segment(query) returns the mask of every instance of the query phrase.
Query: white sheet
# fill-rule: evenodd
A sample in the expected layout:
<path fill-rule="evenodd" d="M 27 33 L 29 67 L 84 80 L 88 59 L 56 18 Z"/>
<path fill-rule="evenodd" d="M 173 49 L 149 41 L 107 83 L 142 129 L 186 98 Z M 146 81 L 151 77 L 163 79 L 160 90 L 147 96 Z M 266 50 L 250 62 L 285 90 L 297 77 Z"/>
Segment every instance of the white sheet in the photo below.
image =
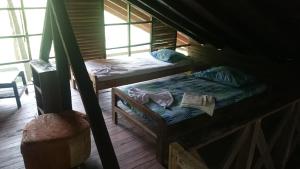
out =
<path fill-rule="evenodd" d="M 176 67 L 180 67 L 192 63 L 188 60 L 184 60 L 176 63 L 169 63 L 161 61 L 156 59 L 149 53 L 143 53 L 141 54 L 133 55 L 129 57 L 116 58 L 110 59 L 97 59 L 89 60 L 85 62 L 87 68 L 90 75 L 97 76 L 97 81 L 103 81 L 127 77 L 130 77 L 138 75 L 142 75 L 142 74 L 155 72 L 159 70 L 163 70 L 172 69 Z M 110 68 L 109 71 L 102 71 L 107 69 Z"/>

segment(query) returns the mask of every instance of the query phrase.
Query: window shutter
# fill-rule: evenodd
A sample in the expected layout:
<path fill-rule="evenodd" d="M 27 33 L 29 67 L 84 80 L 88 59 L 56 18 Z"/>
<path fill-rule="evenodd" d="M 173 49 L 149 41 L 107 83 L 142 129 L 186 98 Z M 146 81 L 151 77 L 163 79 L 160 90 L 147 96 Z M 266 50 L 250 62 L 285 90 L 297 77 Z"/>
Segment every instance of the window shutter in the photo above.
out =
<path fill-rule="evenodd" d="M 85 59 L 106 58 L 105 42 L 104 23 L 104 7 L 103 0 L 65 0 L 66 4 L 67 11 L 71 22 L 72 27 L 80 49 L 82 57 Z"/>
<path fill-rule="evenodd" d="M 166 48 L 175 50 L 176 47 L 177 33 L 176 29 L 173 28 L 165 24 L 157 19 L 153 17 L 152 20 L 152 24 L 151 43 L 151 51 L 154 51 L 160 49 Z"/>

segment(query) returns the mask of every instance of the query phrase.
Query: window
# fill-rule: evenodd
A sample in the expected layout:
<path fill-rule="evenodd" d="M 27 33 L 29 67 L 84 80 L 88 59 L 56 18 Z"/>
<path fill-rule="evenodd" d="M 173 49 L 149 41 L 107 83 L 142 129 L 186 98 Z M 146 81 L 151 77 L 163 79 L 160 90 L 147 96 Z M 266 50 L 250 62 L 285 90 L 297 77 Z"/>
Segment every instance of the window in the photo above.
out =
<path fill-rule="evenodd" d="M 106 49 L 107 57 L 119 55 L 125 55 L 130 56 L 131 54 L 150 51 L 150 41 L 151 23 L 152 23 L 150 15 L 138 8 L 130 4 L 120 0 L 104 0 L 105 8 L 104 14 L 105 24 Z"/>
<path fill-rule="evenodd" d="M 36 1 L 28 0 L 0 0 L 0 18 L 1 22 L 0 41 L 0 64 L 3 65 L 8 63 L 21 62 L 25 62 L 34 58 L 39 58 L 39 53 L 41 37 L 43 29 L 43 25 L 46 5 L 46 0 L 40 0 Z"/>
<path fill-rule="evenodd" d="M 28 62 L 33 59 L 38 59 L 39 55 L 44 23 L 47 0 L 0 0 L 0 19 L 1 23 L 0 34 L 0 66 L 13 66 L 25 71 L 28 79 L 31 79 L 30 74 L 30 70 Z M 136 53 L 151 51 L 150 50 L 152 19 L 151 15 L 136 7 L 122 0 L 104 0 L 104 5 L 105 9 L 104 13 L 105 25 L 106 51 L 107 57 L 122 55 L 129 56 Z M 177 44 L 184 45 L 182 39 L 185 38 L 180 38 Z M 53 45 L 49 56 L 54 56 Z M 177 36 L 178 38 L 183 36 Z"/>
<path fill-rule="evenodd" d="M 0 19 L 1 23 L 0 36 L 0 62 L 1 68 L 6 67 L 11 67 L 14 63 L 13 67 L 17 67 L 21 70 L 25 71 L 28 79 L 31 79 L 30 70 L 28 62 L 32 59 L 37 59 L 39 55 L 40 46 L 43 29 L 43 25 L 46 6 L 46 0 L 0 0 Z"/>

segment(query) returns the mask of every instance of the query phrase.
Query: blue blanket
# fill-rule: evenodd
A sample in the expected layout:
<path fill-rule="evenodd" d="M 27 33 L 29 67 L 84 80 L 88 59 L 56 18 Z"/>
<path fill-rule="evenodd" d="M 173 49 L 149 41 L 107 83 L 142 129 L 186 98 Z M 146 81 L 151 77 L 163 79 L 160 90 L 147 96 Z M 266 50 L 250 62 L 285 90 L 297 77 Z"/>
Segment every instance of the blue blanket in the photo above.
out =
<path fill-rule="evenodd" d="M 181 74 L 180 75 L 160 80 L 145 82 L 129 85 L 117 87 L 127 94 L 128 89 L 133 87 L 141 89 L 150 92 L 167 91 L 171 92 L 174 99 L 173 103 L 170 107 L 166 109 L 153 102 L 149 102 L 144 105 L 153 111 L 153 112 L 157 113 L 165 120 L 168 125 L 174 124 L 187 119 L 202 115 L 207 115 L 202 111 L 195 108 L 187 108 L 179 107 L 184 93 L 187 92 L 203 95 L 210 95 L 215 97 L 216 101 L 216 105 L 215 109 L 218 109 L 228 105 L 236 103 L 244 99 L 263 92 L 266 88 L 266 85 L 257 83 L 254 83 L 250 85 L 247 85 L 241 88 L 232 87 L 227 85 L 221 84 L 214 82 L 195 77 L 193 75 Z M 134 112 L 138 113 L 140 116 L 143 113 L 136 111 L 133 107 Z M 126 106 L 130 107 L 129 105 Z"/>

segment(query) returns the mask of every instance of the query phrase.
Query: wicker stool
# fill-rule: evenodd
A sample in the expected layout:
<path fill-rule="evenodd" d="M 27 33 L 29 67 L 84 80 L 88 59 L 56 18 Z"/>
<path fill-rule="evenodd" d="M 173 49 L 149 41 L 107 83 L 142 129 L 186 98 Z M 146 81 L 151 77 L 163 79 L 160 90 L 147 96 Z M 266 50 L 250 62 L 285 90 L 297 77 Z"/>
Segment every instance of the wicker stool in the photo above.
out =
<path fill-rule="evenodd" d="M 26 169 L 68 169 L 79 165 L 83 162 L 89 157 L 91 149 L 90 133 L 90 129 L 89 124 L 86 120 L 85 115 L 81 113 L 73 111 L 70 111 L 59 114 L 55 114 L 51 113 L 42 115 L 28 123 L 24 128 L 21 146 L 21 153 L 22 153 Z"/>

